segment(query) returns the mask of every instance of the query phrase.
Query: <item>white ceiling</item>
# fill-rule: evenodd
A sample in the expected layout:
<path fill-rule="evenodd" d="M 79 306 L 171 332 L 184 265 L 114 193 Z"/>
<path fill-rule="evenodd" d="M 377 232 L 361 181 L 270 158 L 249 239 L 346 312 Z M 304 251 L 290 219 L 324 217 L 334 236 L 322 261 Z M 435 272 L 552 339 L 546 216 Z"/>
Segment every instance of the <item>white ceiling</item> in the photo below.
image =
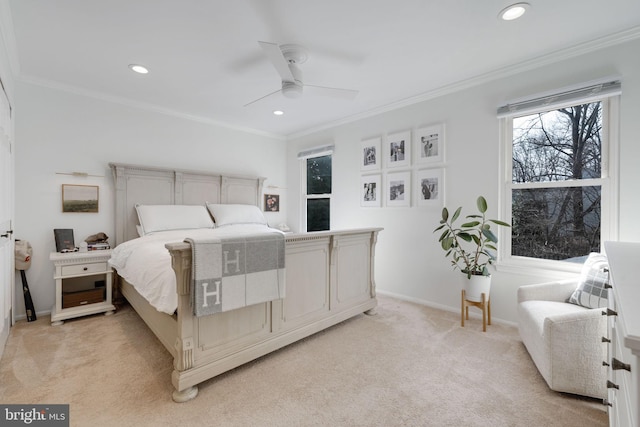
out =
<path fill-rule="evenodd" d="M 514 0 L 51 0 L 2 0 L 0 23 L 14 74 L 18 80 L 69 90 L 119 102 L 276 135 L 291 136 L 422 99 L 451 88 L 507 72 L 543 56 L 561 57 L 566 49 L 607 37 L 607 41 L 640 37 L 640 0 L 530 0 L 531 8 L 521 20 L 507 22 L 497 19 L 498 12 Z M 359 90 L 356 100 L 350 101 L 305 94 L 301 99 L 288 99 L 279 94 L 246 107 L 242 106 L 280 88 L 280 78 L 257 41 L 305 45 L 310 57 L 303 66 L 304 83 Z M 127 69 L 130 63 L 141 63 L 151 70 L 147 76 L 138 75 Z M 285 110 L 285 115 L 277 118 L 271 112 L 276 109 Z"/>

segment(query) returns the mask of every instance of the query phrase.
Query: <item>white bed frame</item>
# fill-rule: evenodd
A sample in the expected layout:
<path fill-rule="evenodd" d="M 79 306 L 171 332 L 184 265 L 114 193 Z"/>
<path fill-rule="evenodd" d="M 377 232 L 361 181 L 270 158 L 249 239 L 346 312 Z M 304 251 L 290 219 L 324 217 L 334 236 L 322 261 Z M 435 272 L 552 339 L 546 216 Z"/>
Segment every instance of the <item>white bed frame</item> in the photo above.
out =
<path fill-rule="evenodd" d="M 195 317 L 190 306 L 191 248 L 187 243 L 168 244 L 177 281 L 178 307 L 174 316 L 155 310 L 125 279 L 119 278 L 120 291 L 175 359 L 172 377 L 174 402 L 186 402 L 197 395 L 199 383 L 364 312 L 372 315 L 377 304 L 375 293 L 374 270 L 375 245 L 380 227 L 352 230 L 287 234 L 285 258 L 286 278 L 286 298 L 204 317 Z M 116 236 L 115 244 L 137 237 L 135 204 L 176 204 L 239 203 L 261 205 L 263 178 L 221 175 L 211 173 L 110 163 L 115 181 Z"/>

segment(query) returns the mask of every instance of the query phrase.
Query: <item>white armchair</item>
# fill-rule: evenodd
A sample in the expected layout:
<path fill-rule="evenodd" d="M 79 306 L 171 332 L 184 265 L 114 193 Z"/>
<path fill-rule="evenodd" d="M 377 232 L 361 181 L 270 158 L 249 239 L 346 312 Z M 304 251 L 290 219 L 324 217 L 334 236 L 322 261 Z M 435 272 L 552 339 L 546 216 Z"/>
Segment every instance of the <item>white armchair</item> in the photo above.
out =
<path fill-rule="evenodd" d="M 607 316 L 602 315 L 603 308 L 587 308 L 566 302 L 576 288 L 579 279 L 572 279 L 532 285 L 521 286 L 518 290 L 518 325 L 521 338 L 539 371 L 552 390 L 605 399 L 607 392 L 606 384 L 607 378 L 607 371 L 603 363 L 607 358 L 606 347 L 601 339 L 607 335 Z"/>

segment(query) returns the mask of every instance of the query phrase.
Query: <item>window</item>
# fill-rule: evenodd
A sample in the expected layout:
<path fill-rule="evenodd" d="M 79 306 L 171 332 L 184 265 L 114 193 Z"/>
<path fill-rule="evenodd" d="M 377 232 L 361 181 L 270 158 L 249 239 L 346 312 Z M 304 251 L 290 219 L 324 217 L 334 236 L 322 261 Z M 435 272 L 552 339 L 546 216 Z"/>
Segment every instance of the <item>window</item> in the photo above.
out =
<path fill-rule="evenodd" d="M 321 231 L 330 229 L 330 210 L 332 167 L 332 160 L 331 155 L 320 156 L 306 159 L 306 203 L 307 231 Z"/>
<path fill-rule="evenodd" d="M 577 96 L 573 91 L 562 104 L 547 105 L 553 97 L 536 99 L 523 111 L 513 111 L 513 106 L 509 107 L 510 112 L 502 118 L 504 148 L 505 148 L 503 201 L 505 218 L 512 223 L 511 229 L 502 230 L 501 255 L 510 261 L 529 259 L 561 261 L 582 263 L 590 252 L 600 252 L 603 241 L 614 239 L 616 225 L 612 223 L 617 208 L 613 198 L 615 182 L 610 173 L 610 152 L 616 147 L 617 99 L 620 85 L 617 81 L 617 87 L 605 96 L 595 97 L 592 90 L 587 92 L 590 96 Z"/>
<path fill-rule="evenodd" d="M 306 231 L 321 231 L 330 229 L 330 224 L 332 181 L 332 146 L 315 149 L 300 153 L 298 157 L 301 161 L 302 173 L 303 181 L 304 185 L 302 214 L 303 218 L 302 222 L 306 227 Z"/>

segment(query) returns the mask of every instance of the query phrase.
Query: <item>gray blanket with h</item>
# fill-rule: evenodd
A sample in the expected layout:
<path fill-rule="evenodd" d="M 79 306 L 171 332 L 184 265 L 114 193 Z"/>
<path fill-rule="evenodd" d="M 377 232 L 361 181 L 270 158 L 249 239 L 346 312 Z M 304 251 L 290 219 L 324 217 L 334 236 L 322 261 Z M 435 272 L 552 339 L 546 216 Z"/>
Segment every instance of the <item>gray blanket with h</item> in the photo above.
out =
<path fill-rule="evenodd" d="M 199 239 L 189 238 L 184 240 L 192 245 L 192 300 L 195 316 L 203 316 L 235 309 L 263 302 L 285 298 L 285 286 L 284 254 L 285 246 L 284 237 L 282 233 L 269 232 L 262 234 L 244 235 L 237 237 Z"/>

